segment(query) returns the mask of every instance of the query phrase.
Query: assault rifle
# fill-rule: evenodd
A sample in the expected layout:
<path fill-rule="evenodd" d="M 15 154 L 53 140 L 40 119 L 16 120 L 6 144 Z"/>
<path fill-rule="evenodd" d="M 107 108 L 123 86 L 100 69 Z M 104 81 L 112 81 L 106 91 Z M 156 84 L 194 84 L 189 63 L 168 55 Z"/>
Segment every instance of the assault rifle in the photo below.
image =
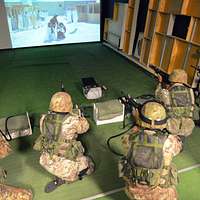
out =
<path fill-rule="evenodd" d="M 143 104 L 148 101 L 155 100 L 155 96 L 150 94 L 144 95 L 139 96 L 134 98 L 132 97 L 130 96 L 132 95 L 126 94 L 128 95 L 124 95 L 118 98 L 119 102 L 120 101 L 123 105 L 124 103 L 125 109 L 124 115 L 123 128 L 125 128 L 125 119 L 128 114 L 132 114 L 135 109 L 140 109 Z M 124 94 L 123 91 L 122 94 Z"/>
<path fill-rule="evenodd" d="M 200 96 L 200 66 L 197 67 L 192 65 L 190 66 L 195 69 L 197 72 L 198 81 L 196 87 L 193 89 L 194 91 L 195 96 L 198 97 Z"/>
<path fill-rule="evenodd" d="M 157 76 L 161 76 L 162 78 L 162 84 L 165 84 L 163 86 L 165 87 L 166 84 L 170 84 L 169 77 L 169 75 L 163 72 L 161 69 L 154 65 L 150 64 L 149 67 L 154 71 Z"/>
<path fill-rule="evenodd" d="M 139 104 L 137 103 L 135 99 L 128 94 L 126 95 L 124 95 L 118 98 L 119 101 L 123 104 L 124 104 L 125 108 L 125 112 L 126 114 L 131 113 L 132 113 L 133 109 L 135 108 L 139 108 Z"/>
<path fill-rule="evenodd" d="M 132 96 L 128 94 L 120 97 L 117 99 L 125 106 L 124 119 L 123 124 L 123 128 L 125 128 L 125 120 L 127 113 L 132 114 L 135 109 L 140 109 L 143 104 L 148 101 L 155 100 L 155 97 L 152 95 L 151 94 L 147 95 L 142 95 L 135 98 L 131 97 Z M 116 135 L 109 137 L 107 141 L 107 145 L 110 151 L 115 154 L 119 156 L 123 156 L 124 155 L 118 152 L 112 148 L 110 143 L 112 140 L 113 139 L 118 137 L 126 133 L 133 128 L 134 124 L 134 122 L 128 129 Z M 122 94 L 124 94 L 123 91 Z"/>

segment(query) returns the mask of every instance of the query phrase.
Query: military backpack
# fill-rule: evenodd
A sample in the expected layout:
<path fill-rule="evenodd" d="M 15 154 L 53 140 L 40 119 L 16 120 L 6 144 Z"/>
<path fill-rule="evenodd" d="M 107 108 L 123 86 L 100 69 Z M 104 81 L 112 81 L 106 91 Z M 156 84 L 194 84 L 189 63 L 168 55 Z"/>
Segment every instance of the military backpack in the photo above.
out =
<path fill-rule="evenodd" d="M 162 171 L 166 168 L 163 165 L 163 146 L 167 138 L 167 135 L 159 132 L 159 130 L 156 134 L 150 135 L 146 134 L 143 129 L 141 131 L 132 137 L 132 144 L 128 152 L 127 156 L 122 158 L 119 165 L 120 176 L 123 177 L 129 181 L 134 184 L 136 183 L 149 185 L 150 186 L 154 186 L 161 185 L 161 178 L 164 178 L 166 180 L 163 186 L 164 188 L 168 185 L 175 184 L 177 179 L 176 175 L 175 168 L 170 166 L 166 170 L 170 171 L 168 172 L 166 177 L 162 177 Z"/>
<path fill-rule="evenodd" d="M 191 89 L 186 86 L 182 85 L 174 85 L 169 89 L 170 99 L 170 105 L 167 105 L 169 117 L 188 117 L 192 118 L 193 116 L 193 107 L 194 107 L 192 98 Z"/>

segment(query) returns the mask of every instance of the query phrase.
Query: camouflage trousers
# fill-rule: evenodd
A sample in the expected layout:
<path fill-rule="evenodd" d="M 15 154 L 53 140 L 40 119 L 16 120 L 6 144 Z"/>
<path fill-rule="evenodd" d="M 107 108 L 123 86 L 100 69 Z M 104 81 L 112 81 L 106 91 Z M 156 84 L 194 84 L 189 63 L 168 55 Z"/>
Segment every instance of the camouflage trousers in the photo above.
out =
<path fill-rule="evenodd" d="M 81 171 L 87 168 L 89 169 L 87 173 L 88 175 L 92 173 L 94 169 L 94 165 L 92 161 L 89 157 L 82 155 L 84 156 L 77 157 L 75 161 L 70 160 L 65 158 L 66 157 L 62 157 L 55 155 L 51 156 L 47 153 L 42 153 L 41 157 L 40 158 L 40 164 L 50 173 L 68 182 L 72 182 L 78 180 L 79 176 L 78 176 Z"/>
<path fill-rule="evenodd" d="M 146 185 L 143 185 L 137 184 L 133 186 L 127 184 L 125 191 L 128 197 L 132 200 L 178 200 L 178 195 L 175 187 L 173 186 L 166 188 L 162 188 L 158 186 L 154 187 L 150 187 Z"/>
<path fill-rule="evenodd" d="M 2 184 L 0 184 L 0 200 L 32 200 L 33 196 L 31 191 L 29 190 L 27 190 L 15 187 Z"/>

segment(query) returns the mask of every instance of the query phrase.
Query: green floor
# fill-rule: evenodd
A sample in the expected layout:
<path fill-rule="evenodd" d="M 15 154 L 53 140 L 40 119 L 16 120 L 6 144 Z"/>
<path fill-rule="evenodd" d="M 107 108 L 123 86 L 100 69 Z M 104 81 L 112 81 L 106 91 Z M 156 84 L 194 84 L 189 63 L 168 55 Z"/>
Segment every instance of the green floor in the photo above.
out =
<path fill-rule="evenodd" d="M 106 47 L 94 43 L 92 44 L 72 45 L 48 47 L 39 48 L 21 49 L 10 51 L 0 51 L 0 117 L 8 116 L 12 114 L 29 111 L 35 119 L 35 124 L 37 127 L 40 114 L 47 111 L 50 98 L 52 94 L 59 90 L 61 80 L 63 80 L 66 90 L 72 95 L 74 104 L 87 105 L 94 102 L 85 99 L 82 93 L 80 82 L 81 77 L 93 76 L 101 83 L 105 85 L 108 89 L 102 100 L 112 99 L 119 97 L 122 91 L 129 93 L 134 96 L 152 93 L 156 84 L 156 80 L 136 66 Z M 86 178 L 81 181 L 68 185 L 64 185 L 51 194 L 45 194 L 43 191 L 45 184 L 53 177 L 40 167 L 38 163 L 39 156 L 38 152 L 32 150 L 32 145 L 35 139 L 39 134 L 38 128 L 34 127 L 34 134 L 30 137 L 23 138 L 23 140 L 16 140 L 12 142 L 14 153 L 8 157 L 0 161 L 0 165 L 6 168 L 8 172 L 8 178 L 7 183 L 28 188 L 32 188 L 35 200 L 77 200 L 122 187 L 124 183 L 117 176 L 117 163 L 118 157 L 110 153 L 106 145 L 106 141 L 108 137 L 122 131 L 122 124 L 120 123 L 96 127 L 90 116 L 88 119 L 91 125 L 90 131 L 81 138 L 87 148 L 87 152 L 94 158 L 96 165 L 96 172 L 91 176 Z M 180 194 L 181 200 L 196 200 L 200 199 L 200 173 L 199 168 L 191 171 L 180 174 L 180 182 L 178 189 Z M 192 136 L 188 138 L 185 148 L 183 153 L 176 158 L 175 161 L 179 169 L 185 168 L 200 163 L 200 137 L 199 130 L 197 127 Z M 121 192 L 101 198 L 101 200 L 125 200 L 127 199 L 123 192 Z M 115 149 L 121 150 L 120 140 L 116 139 L 113 143 Z"/>

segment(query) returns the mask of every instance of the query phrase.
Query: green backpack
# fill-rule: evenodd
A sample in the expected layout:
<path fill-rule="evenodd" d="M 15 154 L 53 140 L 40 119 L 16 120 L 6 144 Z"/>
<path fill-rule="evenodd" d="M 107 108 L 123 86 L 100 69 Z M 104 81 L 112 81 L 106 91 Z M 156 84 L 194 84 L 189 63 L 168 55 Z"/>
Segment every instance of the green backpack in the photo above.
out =
<path fill-rule="evenodd" d="M 192 98 L 190 88 L 187 87 L 183 85 L 176 85 L 171 88 L 170 88 L 169 92 L 170 96 L 170 105 L 167 106 L 169 113 L 168 111 L 169 116 L 174 117 L 193 117 L 193 111 L 192 113 L 193 107 Z"/>
<path fill-rule="evenodd" d="M 132 143 L 131 147 L 128 152 L 127 156 L 122 158 L 119 164 L 120 177 L 123 177 L 129 180 L 130 182 L 134 183 L 147 184 L 145 185 L 155 186 L 160 185 L 160 181 L 161 177 L 162 170 L 164 169 L 163 162 L 163 146 L 167 138 L 167 135 L 162 133 L 159 131 L 153 135 L 147 135 L 142 129 L 140 132 L 132 137 Z M 165 177 L 167 185 L 174 183 L 175 185 L 174 177 L 171 181 L 170 175 L 172 177 L 172 172 L 175 177 L 176 172 L 174 172 L 174 166 L 171 174 L 172 167 L 170 167 L 168 175 L 170 176 Z"/>
<path fill-rule="evenodd" d="M 63 156 L 68 159 L 73 160 L 75 160 L 76 159 L 78 155 L 82 155 L 84 151 L 84 149 L 80 141 L 73 140 L 67 141 L 63 140 L 60 136 L 62 129 L 63 121 L 65 121 L 67 117 L 68 118 L 70 114 L 62 114 L 52 113 L 45 116 L 42 126 L 42 134 L 43 136 L 41 140 L 42 146 L 42 150 L 47 152 L 50 153 L 51 157 L 54 153 L 55 154 L 59 155 L 59 147 L 64 143 L 68 143 L 67 147 Z"/>

